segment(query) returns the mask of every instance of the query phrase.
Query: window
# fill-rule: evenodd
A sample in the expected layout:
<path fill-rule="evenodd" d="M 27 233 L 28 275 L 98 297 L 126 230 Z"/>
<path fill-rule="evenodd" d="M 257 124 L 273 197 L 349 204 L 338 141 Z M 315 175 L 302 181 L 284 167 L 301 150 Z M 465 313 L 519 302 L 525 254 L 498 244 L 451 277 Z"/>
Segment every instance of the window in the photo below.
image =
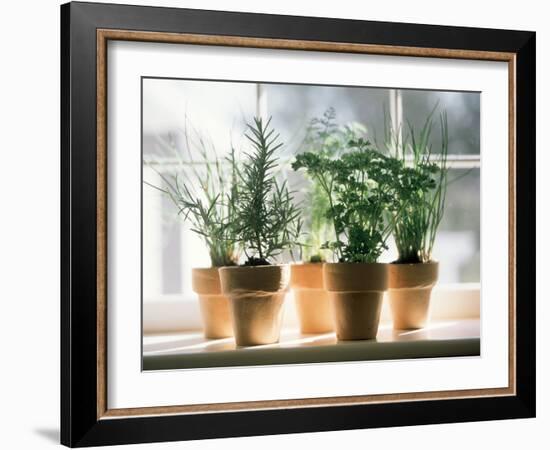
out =
<path fill-rule="evenodd" d="M 192 131 L 221 156 L 228 154 L 232 146 L 241 148 L 246 124 L 254 115 L 272 116 L 272 122 L 285 144 L 282 156 L 283 167 L 291 185 L 299 190 L 307 180 L 290 169 L 290 162 L 302 143 L 307 126 L 312 118 L 321 116 L 330 106 L 335 109 L 338 123 L 343 124 L 354 121 L 367 125 L 369 140 L 379 142 L 384 140 L 384 110 L 395 124 L 420 126 L 435 105 L 447 111 L 449 123 L 449 161 L 451 165 L 445 215 L 439 231 L 434 252 L 435 258 L 446 263 L 440 267 L 440 283 L 479 283 L 480 213 L 480 160 L 479 123 L 480 93 L 421 91 L 377 88 L 317 86 L 236 82 L 219 82 L 145 78 L 143 82 L 143 137 L 144 180 L 159 185 L 160 179 L 156 172 L 178 170 L 177 154 L 188 154 L 190 162 L 194 155 L 186 140 Z M 143 293 L 145 302 L 157 301 L 171 295 L 191 300 L 195 299 L 190 282 L 191 267 L 209 266 L 208 254 L 202 242 L 177 215 L 174 205 L 163 195 L 148 186 L 143 186 Z M 395 250 L 392 246 L 383 257 L 386 262 L 395 259 Z M 437 141 L 440 130 L 434 129 L 432 135 Z"/>

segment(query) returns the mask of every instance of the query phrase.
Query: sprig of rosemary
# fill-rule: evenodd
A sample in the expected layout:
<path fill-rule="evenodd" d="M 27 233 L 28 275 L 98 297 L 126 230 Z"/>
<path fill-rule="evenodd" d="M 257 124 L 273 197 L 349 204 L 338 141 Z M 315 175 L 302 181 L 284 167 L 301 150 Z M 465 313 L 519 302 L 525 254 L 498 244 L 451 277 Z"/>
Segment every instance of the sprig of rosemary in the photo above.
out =
<path fill-rule="evenodd" d="M 268 264 L 285 250 L 289 250 L 298 243 L 301 227 L 300 210 L 293 204 L 293 194 L 288 188 L 286 181 L 279 183 L 274 173 L 279 160 L 275 153 L 284 145 L 279 142 L 279 136 L 270 126 L 271 118 L 265 124 L 261 118 L 254 118 L 254 123 L 248 125 L 246 136 L 252 146 L 251 150 L 244 155 L 245 159 L 239 172 L 239 180 L 238 187 L 239 195 L 231 228 L 235 237 L 242 246 L 247 258 L 246 265 L 264 265 Z"/>

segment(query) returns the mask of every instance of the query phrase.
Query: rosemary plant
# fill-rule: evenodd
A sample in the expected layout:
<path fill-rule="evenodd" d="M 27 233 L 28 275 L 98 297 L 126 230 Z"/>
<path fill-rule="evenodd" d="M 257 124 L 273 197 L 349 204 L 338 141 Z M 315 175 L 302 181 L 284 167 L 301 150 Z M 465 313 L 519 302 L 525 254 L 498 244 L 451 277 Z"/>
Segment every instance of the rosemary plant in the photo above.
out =
<path fill-rule="evenodd" d="M 333 250 L 339 262 L 376 262 L 383 250 L 387 248 L 386 242 L 395 224 L 395 218 L 400 206 L 397 199 L 394 180 L 402 170 L 402 163 L 395 158 L 381 154 L 372 147 L 369 141 L 359 138 L 348 143 L 345 151 L 337 158 L 311 152 L 303 153 L 297 156 L 293 164 L 294 170 L 304 169 L 321 187 L 327 196 L 329 205 L 326 211 L 326 217 L 333 223 L 335 240 L 324 244 L 324 247 Z"/>
<path fill-rule="evenodd" d="M 433 116 L 436 110 L 437 104 L 427 118 L 419 133 L 416 133 L 412 125 L 408 122 L 408 133 L 404 138 L 400 138 L 398 130 L 389 129 L 386 145 L 394 154 L 406 166 L 398 188 L 402 212 L 396 219 L 394 237 L 399 256 L 396 263 L 425 263 L 432 260 L 432 253 L 438 228 L 444 213 L 445 200 L 448 181 L 447 177 L 449 168 L 447 164 L 448 146 L 448 128 L 446 112 L 441 113 L 439 123 L 441 138 L 441 146 L 438 153 L 433 153 L 433 147 L 431 137 L 433 126 Z"/>
<path fill-rule="evenodd" d="M 254 123 L 248 126 L 248 131 L 245 135 L 252 145 L 251 151 L 245 154 L 245 159 L 239 172 L 239 194 L 231 227 L 237 240 L 242 246 L 247 259 L 244 265 L 267 265 L 285 250 L 289 250 L 298 243 L 301 227 L 300 210 L 294 205 L 292 192 L 288 189 L 286 181 L 278 183 L 274 170 L 277 165 L 278 158 L 275 153 L 284 145 L 279 142 L 279 136 L 270 126 L 271 118 L 266 123 L 260 118 L 254 118 Z"/>
<path fill-rule="evenodd" d="M 189 135 L 191 133 L 186 126 L 185 136 L 189 155 L 193 146 L 198 153 L 201 159 L 184 161 L 180 164 L 181 168 L 177 171 L 167 172 L 156 169 L 154 165 L 150 165 L 162 180 L 162 186 L 157 186 L 145 181 L 143 182 L 168 196 L 176 206 L 179 215 L 190 224 L 191 230 L 200 236 L 208 248 L 212 266 L 219 267 L 236 265 L 238 258 L 238 249 L 236 245 L 232 229 L 230 225 L 234 219 L 238 197 L 237 183 L 238 171 L 234 148 L 229 156 L 223 159 L 219 158 L 213 149 L 208 149 L 204 139 L 199 135 L 192 140 Z"/>

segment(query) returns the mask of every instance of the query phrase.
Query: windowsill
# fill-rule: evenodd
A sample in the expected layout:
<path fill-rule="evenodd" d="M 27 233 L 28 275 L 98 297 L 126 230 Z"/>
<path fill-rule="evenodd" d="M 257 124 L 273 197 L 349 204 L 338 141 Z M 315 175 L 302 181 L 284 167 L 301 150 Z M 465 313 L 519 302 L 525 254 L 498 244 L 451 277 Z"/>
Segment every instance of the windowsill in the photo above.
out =
<path fill-rule="evenodd" d="M 421 358 L 470 356 L 480 356 L 480 323 L 478 319 L 462 319 L 449 321 L 434 321 L 426 328 L 419 330 L 393 330 L 390 323 L 381 323 L 376 340 L 358 341 L 337 341 L 334 333 L 314 335 L 302 335 L 291 328 L 282 329 L 280 343 L 251 347 L 236 347 L 233 338 L 218 339 L 214 340 L 206 339 L 200 331 L 186 331 L 145 334 L 143 338 L 143 370 L 165 370 L 197 368 L 281 364 L 320 363 L 349 361 L 387 360 Z"/>
<path fill-rule="evenodd" d="M 198 299 L 196 295 L 164 295 L 153 298 L 145 298 L 143 304 L 143 330 L 144 334 L 178 331 L 200 331 L 202 324 L 200 316 Z M 430 306 L 430 316 L 433 322 L 473 319 L 478 319 L 480 315 L 480 283 L 460 283 L 458 284 L 438 284 L 433 288 Z M 292 289 L 287 296 L 285 304 L 285 314 L 283 324 L 284 329 L 298 329 L 298 320 L 295 309 Z M 392 321 L 388 301 L 384 300 L 381 315 L 381 323 Z"/>

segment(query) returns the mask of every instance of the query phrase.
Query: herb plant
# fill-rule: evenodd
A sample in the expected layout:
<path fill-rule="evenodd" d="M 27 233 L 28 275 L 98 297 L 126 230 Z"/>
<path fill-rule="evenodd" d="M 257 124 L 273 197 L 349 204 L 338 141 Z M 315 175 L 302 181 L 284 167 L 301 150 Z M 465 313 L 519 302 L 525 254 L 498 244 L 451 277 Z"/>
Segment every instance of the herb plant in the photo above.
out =
<path fill-rule="evenodd" d="M 268 265 L 275 257 L 297 245 L 301 227 L 300 212 L 293 202 L 293 195 L 288 189 L 286 181 L 279 183 L 276 177 L 275 169 L 277 165 L 278 158 L 275 153 L 284 145 L 279 142 L 279 136 L 270 126 L 271 118 L 266 123 L 260 118 L 254 118 L 254 123 L 248 126 L 248 131 L 245 135 L 252 145 L 251 151 L 245 154 L 245 159 L 239 172 L 239 180 L 238 187 L 239 195 L 231 227 L 237 240 L 242 246 L 247 259 L 244 265 Z"/>
<path fill-rule="evenodd" d="M 406 167 L 406 173 L 401 177 L 398 189 L 402 212 L 396 219 L 394 237 L 399 256 L 396 263 L 425 263 L 432 260 L 432 252 L 438 227 L 443 217 L 447 185 L 448 168 L 447 164 L 448 146 L 448 130 L 446 112 L 441 113 L 439 122 L 441 138 L 441 146 L 438 153 L 433 153 L 433 148 L 431 136 L 436 105 L 427 118 L 419 133 L 415 132 L 414 127 L 408 122 L 408 133 L 403 139 L 399 138 L 399 133 L 391 129 L 387 136 L 387 147 L 393 150 L 395 157 L 401 160 Z"/>
<path fill-rule="evenodd" d="M 366 135 L 367 129 L 362 125 L 355 122 L 341 126 L 337 125 L 335 109 L 331 107 L 325 111 L 321 117 L 312 119 L 308 127 L 305 140 L 302 146 L 304 152 L 309 152 L 332 158 L 339 154 L 351 140 L 356 140 Z M 328 241 L 335 241 L 334 229 L 327 213 L 329 202 L 328 194 L 316 177 L 310 177 L 311 181 L 307 193 L 308 219 L 305 225 L 307 229 L 307 239 L 302 247 L 303 253 L 302 258 L 311 262 L 322 262 L 326 260 L 326 253 L 328 249 L 323 245 Z"/>
<path fill-rule="evenodd" d="M 213 150 L 208 148 L 202 136 L 198 135 L 193 139 L 189 136 L 192 132 L 186 127 L 186 142 L 189 155 L 191 155 L 191 147 L 195 148 L 201 158 L 197 161 L 193 159 L 181 162 L 181 170 L 166 172 L 156 169 L 154 165 L 150 165 L 160 177 L 163 182 L 162 186 L 157 186 L 145 181 L 143 182 L 168 196 L 176 206 L 178 212 L 191 226 L 191 230 L 200 236 L 208 248 L 212 266 L 219 267 L 236 265 L 238 260 L 238 251 L 230 224 L 234 219 L 238 197 L 238 193 L 236 181 L 238 176 L 238 168 L 235 158 L 235 153 L 232 148 L 229 158 L 220 159 Z"/>
<path fill-rule="evenodd" d="M 383 250 L 387 248 L 386 242 L 395 224 L 395 218 L 399 211 L 400 205 L 397 199 L 395 179 L 401 172 L 403 165 L 401 161 L 378 152 L 367 140 L 360 138 L 349 142 L 340 156 L 335 158 L 312 152 L 303 153 L 297 156 L 293 164 L 294 170 L 304 169 L 321 187 L 327 196 L 329 204 L 325 214 L 333 224 L 335 240 L 325 243 L 324 247 L 333 250 L 340 262 L 376 262 Z"/>

